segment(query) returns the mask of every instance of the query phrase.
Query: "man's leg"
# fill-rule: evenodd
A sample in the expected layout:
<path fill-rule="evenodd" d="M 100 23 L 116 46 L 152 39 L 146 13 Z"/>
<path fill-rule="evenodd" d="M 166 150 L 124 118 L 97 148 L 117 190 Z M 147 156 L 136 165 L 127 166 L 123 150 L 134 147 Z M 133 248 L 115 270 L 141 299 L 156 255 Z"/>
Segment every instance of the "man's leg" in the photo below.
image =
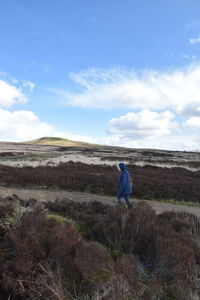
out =
<path fill-rule="evenodd" d="M 129 194 L 125 194 L 125 198 L 127 206 L 129 209 L 132 207 L 131 203 L 129 201 Z"/>
<path fill-rule="evenodd" d="M 122 196 L 124 195 L 119 192 L 117 196 L 118 202 L 119 207 L 121 207 L 122 202 L 121 201 Z"/>

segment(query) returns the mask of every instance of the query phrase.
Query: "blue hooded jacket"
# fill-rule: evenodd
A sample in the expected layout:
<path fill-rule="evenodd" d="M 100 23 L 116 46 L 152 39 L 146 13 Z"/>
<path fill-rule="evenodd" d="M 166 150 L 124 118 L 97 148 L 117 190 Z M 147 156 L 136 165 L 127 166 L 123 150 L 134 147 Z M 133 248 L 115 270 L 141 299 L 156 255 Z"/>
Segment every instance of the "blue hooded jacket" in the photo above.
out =
<path fill-rule="evenodd" d="M 120 190 L 119 192 L 122 194 L 131 194 L 132 192 L 132 187 L 130 175 L 128 171 L 127 172 L 126 167 L 124 163 L 120 163 L 119 166 L 121 170 L 121 174 L 119 182 L 119 186 Z"/>

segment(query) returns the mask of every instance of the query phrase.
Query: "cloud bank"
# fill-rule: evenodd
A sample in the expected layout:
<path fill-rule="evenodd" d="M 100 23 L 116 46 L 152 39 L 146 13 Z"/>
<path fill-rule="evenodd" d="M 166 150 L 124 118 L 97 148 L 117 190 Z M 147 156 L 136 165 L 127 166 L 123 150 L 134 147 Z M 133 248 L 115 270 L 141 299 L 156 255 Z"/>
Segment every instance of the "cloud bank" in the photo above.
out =
<path fill-rule="evenodd" d="M 0 80 L 0 139 L 7 141 L 24 141 L 30 139 L 35 139 L 44 136 L 58 136 L 71 139 L 95 143 L 129 147 L 144 148 L 155 148 L 177 150 L 200 150 L 200 139 L 197 131 L 200 127 L 200 65 L 191 65 L 182 69 L 165 72 L 158 72 L 150 70 L 138 73 L 119 68 L 115 68 L 107 70 L 100 70 L 92 69 L 82 72 L 69 74 L 74 84 L 74 93 L 70 90 L 54 89 L 53 92 L 62 97 L 66 104 L 83 108 L 87 108 L 109 110 L 113 110 L 113 116 L 107 124 L 107 134 L 103 138 L 82 136 L 63 131 L 57 131 L 56 127 L 39 119 L 39 117 L 33 112 L 24 110 L 12 111 L 10 109 L 14 104 L 19 103 L 24 104 L 29 98 L 25 95 L 29 92 L 34 92 L 35 84 L 29 81 L 24 81 L 12 80 L 10 83 L 4 80 Z M 126 112 L 119 115 L 121 109 Z M 115 117 L 115 112 L 117 108 L 118 116 Z"/>
<path fill-rule="evenodd" d="M 170 134 L 172 130 L 177 130 L 179 126 L 177 122 L 174 121 L 175 115 L 169 111 L 167 111 L 160 113 L 154 112 L 147 110 L 143 110 L 138 113 L 131 112 L 118 118 L 111 119 L 109 122 L 108 129 L 109 133 L 114 134 L 118 134 L 122 136 L 139 139 L 144 138 L 150 138 L 162 136 Z"/>
<path fill-rule="evenodd" d="M 35 139 L 46 136 L 67 138 L 71 140 L 85 141 L 86 142 L 93 143 L 97 141 L 92 138 L 86 136 L 82 136 L 74 134 L 68 132 L 58 131 L 55 126 L 52 126 L 51 124 L 41 121 L 37 115 L 31 111 L 23 110 L 11 112 L 11 111 L 0 109 L 0 141 L 9 141 L 20 142 Z"/>
<path fill-rule="evenodd" d="M 58 89 L 54 90 L 68 106 L 72 106 L 92 109 L 111 110 L 121 109 L 129 111 L 127 113 L 116 118 L 112 118 L 108 124 L 108 130 L 109 136 L 100 141 L 112 145 L 121 145 L 131 147 L 160 148 L 164 149 L 195 150 L 200 149 L 200 141 L 196 131 L 199 127 L 200 121 L 200 64 L 192 64 L 181 69 L 177 69 L 164 72 L 160 72 L 152 70 L 147 70 L 140 72 L 136 72 L 119 68 L 115 68 L 104 70 L 91 69 L 82 72 L 69 74 L 75 86 L 74 92 L 67 90 Z"/>
<path fill-rule="evenodd" d="M 8 77 L 7 74 L 3 74 L 7 79 L 7 81 L 3 80 L 0 80 L 0 141 L 16 141 L 14 142 L 24 141 L 32 139 L 36 139 L 40 137 L 47 136 L 58 136 L 74 140 L 86 141 L 92 143 L 96 141 L 92 138 L 78 135 L 67 132 L 61 132 L 56 129 L 56 127 L 41 120 L 39 118 L 34 112 L 25 110 L 10 111 L 10 110 L 14 104 L 19 103 L 23 104 L 28 101 L 28 97 L 26 96 L 24 91 L 27 91 L 27 89 L 32 93 L 35 88 L 35 84 L 30 81 L 22 81 L 20 86 L 18 80 Z"/>
<path fill-rule="evenodd" d="M 200 129 L 200 117 L 192 117 L 188 119 L 183 123 L 183 125 L 185 128 Z"/>
<path fill-rule="evenodd" d="M 32 93 L 35 86 L 33 82 L 27 81 L 23 81 L 20 86 L 19 81 L 10 77 L 5 73 L 0 74 L 7 78 L 7 81 L 1 79 L 0 82 L 0 140 L 5 141 L 21 141 L 26 140 L 31 137 L 38 137 L 41 133 L 46 134 L 52 132 L 53 128 L 51 125 L 45 123 L 40 121 L 38 117 L 32 112 L 23 110 L 17 111 L 12 111 L 8 110 L 15 104 L 20 103 L 22 104 L 28 101 L 28 98 L 22 90 L 28 88 Z"/>
<path fill-rule="evenodd" d="M 0 80 L 0 107 L 9 108 L 14 104 L 18 102 L 21 103 L 23 103 L 27 101 L 28 100 L 24 93 L 22 92 L 20 88 L 17 88 L 17 87 L 2 80 Z"/>
<path fill-rule="evenodd" d="M 0 109 L 0 136 L 1 140 L 19 141 L 23 141 L 27 140 L 31 138 L 36 138 L 42 134 L 42 135 L 47 136 L 53 133 L 55 131 L 54 130 L 53 126 L 39 120 L 39 119 L 33 112 L 29 111 L 17 111 L 11 112 L 7 110 Z"/>
<path fill-rule="evenodd" d="M 200 65 L 191 65 L 181 70 L 175 70 L 167 72 L 159 72 L 151 70 L 144 71 L 140 73 L 136 73 L 132 71 L 126 71 L 118 68 L 104 71 L 92 69 L 87 71 L 69 75 L 71 78 L 77 85 L 78 92 L 70 92 L 67 90 L 62 90 L 60 89 L 54 90 L 65 102 L 68 105 L 86 108 L 107 109 L 114 109 L 119 108 L 135 110 L 136 109 L 163 110 L 170 109 L 175 113 L 187 116 L 190 110 L 191 105 L 193 108 L 193 114 L 199 114 L 200 100 Z"/>

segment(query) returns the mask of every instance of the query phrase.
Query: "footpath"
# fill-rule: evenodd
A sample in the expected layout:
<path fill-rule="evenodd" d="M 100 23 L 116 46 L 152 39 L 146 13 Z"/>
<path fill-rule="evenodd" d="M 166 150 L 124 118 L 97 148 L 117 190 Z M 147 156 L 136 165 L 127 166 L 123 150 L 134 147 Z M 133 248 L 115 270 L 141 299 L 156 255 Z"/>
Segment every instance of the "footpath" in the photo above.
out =
<path fill-rule="evenodd" d="M 24 199 L 28 199 L 33 198 L 39 201 L 55 201 L 57 198 L 58 200 L 69 199 L 78 202 L 86 201 L 87 202 L 96 201 L 100 202 L 104 204 L 114 205 L 118 202 L 115 197 L 79 192 L 59 190 L 55 190 L 31 188 L 14 187 L 10 187 L 0 186 L 0 197 L 4 198 L 10 196 L 14 194 L 18 196 L 19 198 Z M 136 199 L 133 197 L 129 199 L 133 204 L 138 202 L 143 201 L 152 207 L 158 214 L 164 211 L 184 211 L 195 215 L 200 217 L 200 206 L 195 206 L 179 204 L 175 204 L 167 202 L 163 202 L 148 200 L 144 200 Z"/>

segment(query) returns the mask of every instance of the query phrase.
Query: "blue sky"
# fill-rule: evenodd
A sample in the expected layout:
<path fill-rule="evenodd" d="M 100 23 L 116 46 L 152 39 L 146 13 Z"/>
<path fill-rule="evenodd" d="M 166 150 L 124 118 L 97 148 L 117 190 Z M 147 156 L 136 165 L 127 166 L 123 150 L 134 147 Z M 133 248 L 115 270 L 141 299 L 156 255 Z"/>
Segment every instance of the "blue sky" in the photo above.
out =
<path fill-rule="evenodd" d="M 0 140 L 19 141 L 51 135 L 112 145 L 117 145 L 130 147 L 184 150 L 200 150 L 199 130 L 200 124 L 200 2 L 196 0 L 170 0 L 166 1 L 158 0 L 147 1 L 125 0 L 36 0 L 32 1 L 20 0 L 0 0 Z"/>

